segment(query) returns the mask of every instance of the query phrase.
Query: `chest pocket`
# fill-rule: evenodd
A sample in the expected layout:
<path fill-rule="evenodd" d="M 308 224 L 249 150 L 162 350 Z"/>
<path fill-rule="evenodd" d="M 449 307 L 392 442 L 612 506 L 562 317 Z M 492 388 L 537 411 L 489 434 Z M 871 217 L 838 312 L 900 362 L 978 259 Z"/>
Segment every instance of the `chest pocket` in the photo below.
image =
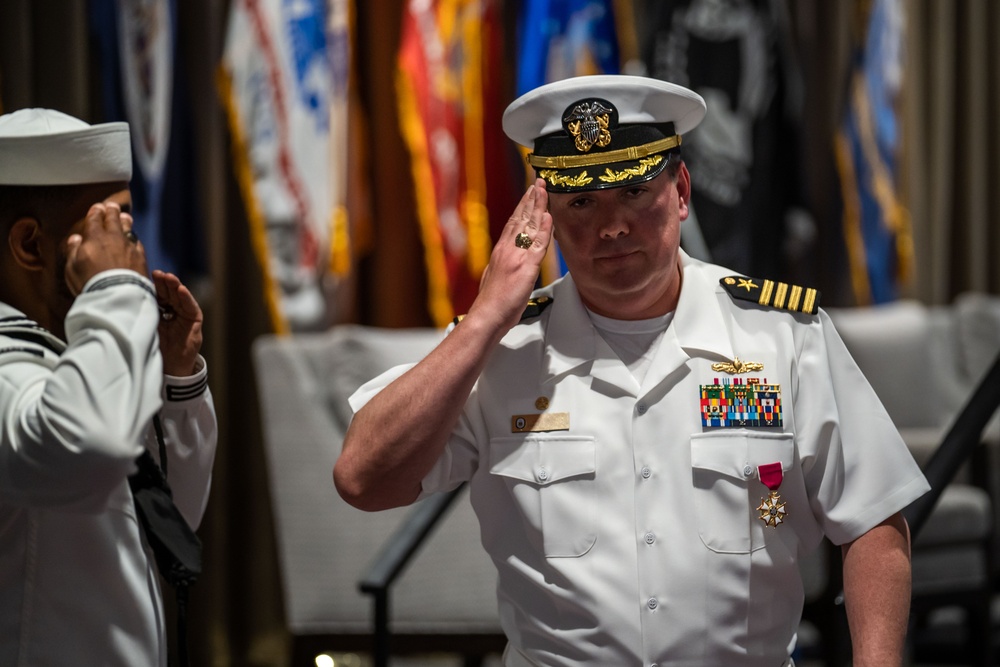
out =
<path fill-rule="evenodd" d="M 509 491 L 520 508 L 525 520 L 532 528 L 541 532 L 544 552 L 547 557 L 576 557 L 587 553 L 596 541 L 598 520 L 594 489 L 596 470 L 596 442 L 591 436 L 541 436 L 493 438 L 490 444 L 490 473 L 503 478 Z"/>
<path fill-rule="evenodd" d="M 694 499 L 700 537 L 707 548 L 720 553 L 746 553 L 764 547 L 765 530 L 790 530 L 791 526 L 782 524 L 774 528 L 764 526 L 756 509 L 769 491 L 758 477 L 757 466 L 781 461 L 783 474 L 790 470 L 794 460 L 794 446 L 792 433 L 768 434 L 752 432 L 713 432 L 692 435 L 691 448 Z"/>

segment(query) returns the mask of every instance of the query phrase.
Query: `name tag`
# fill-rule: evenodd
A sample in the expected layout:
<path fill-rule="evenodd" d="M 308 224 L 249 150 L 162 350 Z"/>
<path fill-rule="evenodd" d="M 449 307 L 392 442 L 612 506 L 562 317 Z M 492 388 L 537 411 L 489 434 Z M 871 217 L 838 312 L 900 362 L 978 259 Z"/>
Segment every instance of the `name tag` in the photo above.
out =
<path fill-rule="evenodd" d="M 511 433 L 532 432 L 563 431 L 569 430 L 569 413 L 565 412 L 558 413 L 549 413 L 514 415 L 511 418 Z"/>

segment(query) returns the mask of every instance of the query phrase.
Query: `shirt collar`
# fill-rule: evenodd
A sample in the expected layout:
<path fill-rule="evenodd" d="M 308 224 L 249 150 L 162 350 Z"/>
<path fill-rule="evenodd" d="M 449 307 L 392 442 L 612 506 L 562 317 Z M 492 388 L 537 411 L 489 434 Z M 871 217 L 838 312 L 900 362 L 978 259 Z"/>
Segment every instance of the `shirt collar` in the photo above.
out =
<path fill-rule="evenodd" d="M 672 326 L 678 341 L 682 348 L 689 351 L 697 350 L 729 359 L 733 358 L 732 345 L 728 323 L 724 315 L 724 304 L 722 300 L 729 298 L 713 278 L 715 272 L 711 271 L 713 266 L 692 258 L 680 250 L 683 274 L 683 281 L 681 293 Z"/>
<path fill-rule="evenodd" d="M 682 287 L 671 328 L 675 342 L 685 351 L 699 351 L 727 359 L 733 358 L 729 329 L 720 299 L 728 297 L 711 278 L 710 266 L 687 255 L 683 250 L 679 250 L 682 268 Z M 593 364 L 598 347 L 597 334 L 581 300 L 571 275 L 567 275 L 550 285 L 553 300 L 545 334 L 545 366 L 548 382 L 585 364 Z M 669 339 L 665 337 L 661 346 Z"/>
<path fill-rule="evenodd" d="M 19 310 L 3 302 L 0 302 L 0 335 L 6 332 L 28 334 L 37 338 L 39 342 L 55 352 L 59 353 L 66 348 L 66 343 L 47 330 L 36 322 L 28 318 Z"/>

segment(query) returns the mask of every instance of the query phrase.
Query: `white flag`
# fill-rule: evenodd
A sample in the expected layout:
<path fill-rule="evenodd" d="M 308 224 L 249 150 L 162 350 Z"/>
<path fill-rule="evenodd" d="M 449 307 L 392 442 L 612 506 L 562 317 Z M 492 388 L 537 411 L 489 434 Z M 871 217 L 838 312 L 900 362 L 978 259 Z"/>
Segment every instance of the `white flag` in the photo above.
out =
<path fill-rule="evenodd" d="M 347 33 L 346 0 L 332 0 L 329 8 L 323 0 L 233 0 L 219 83 L 229 117 L 237 174 L 250 222 L 253 244 L 265 276 L 266 299 L 277 332 L 323 329 L 336 319 L 331 294 L 336 282 L 330 274 L 335 225 L 339 234 L 346 233 L 344 205 L 347 147 L 341 128 L 331 129 L 331 122 L 346 123 L 346 110 L 348 62 Z"/>

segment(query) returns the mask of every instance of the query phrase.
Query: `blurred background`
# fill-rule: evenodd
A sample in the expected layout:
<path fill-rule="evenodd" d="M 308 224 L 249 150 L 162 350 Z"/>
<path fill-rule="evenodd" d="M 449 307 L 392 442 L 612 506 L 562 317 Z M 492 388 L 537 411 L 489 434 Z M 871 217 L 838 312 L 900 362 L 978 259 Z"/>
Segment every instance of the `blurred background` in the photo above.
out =
<path fill-rule="evenodd" d="M 687 251 L 750 275 L 817 287 L 824 307 L 853 308 L 904 301 L 944 307 L 966 292 L 1000 295 L 1000 41 L 1000 3 L 990 0 L 365 0 L 1 0 L 0 5 L 0 110 L 49 106 L 92 122 L 128 120 L 133 128 L 135 221 L 154 267 L 174 270 L 195 291 L 206 313 L 206 356 L 220 420 L 220 443 L 209 513 L 199 533 L 205 544 L 205 573 L 192 593 L 191 647 L 201 665 L 287 665 L 291 653 L 251 346 L 260 335 L 311 335 L 348 323 L 383 328 L 442 327 L 470 306 L 494 239 L 527 183 L 521 154 L 499 129 L 503 109 L 515 96 L 540 84 L 577 74 L 626 73 L 665 79 L 695 89 L 708 101 L 708 120 L 684 140 L 683 152 L 693 175 L 693 219 L 684 224 Z M 559 257 L 553 253 L 541 280 L 559 276 Z"/>

